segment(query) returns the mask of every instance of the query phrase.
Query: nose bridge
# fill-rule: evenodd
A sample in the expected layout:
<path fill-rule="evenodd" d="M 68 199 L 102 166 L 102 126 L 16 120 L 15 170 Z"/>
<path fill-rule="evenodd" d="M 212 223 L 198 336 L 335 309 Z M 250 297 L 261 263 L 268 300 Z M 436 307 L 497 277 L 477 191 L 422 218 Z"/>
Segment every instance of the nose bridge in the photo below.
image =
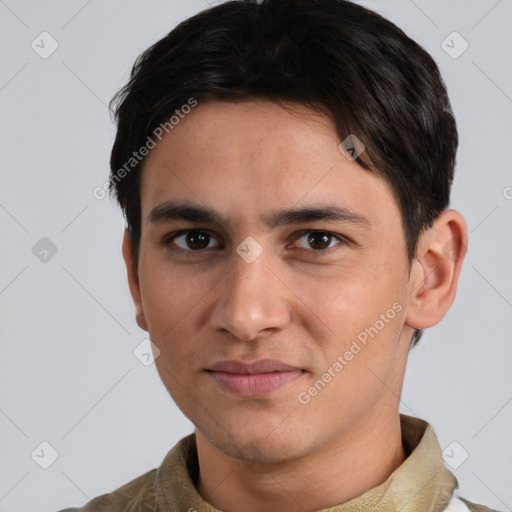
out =
<path fill-rule="evenodd" d="M 238 339 L 248 341 L 255 338 L 262 330 L 269 329 L 282 328 L 289 320 L 288 304 L 283 285 L 269 268 L 270 264 L 265 254 L 261 254 L 254 260 L 250 262 L 234 252 L 231 271 L 222 282 L 220 296 L 215 305 L 211 318 L 214 328 L 228 330 Z"/>

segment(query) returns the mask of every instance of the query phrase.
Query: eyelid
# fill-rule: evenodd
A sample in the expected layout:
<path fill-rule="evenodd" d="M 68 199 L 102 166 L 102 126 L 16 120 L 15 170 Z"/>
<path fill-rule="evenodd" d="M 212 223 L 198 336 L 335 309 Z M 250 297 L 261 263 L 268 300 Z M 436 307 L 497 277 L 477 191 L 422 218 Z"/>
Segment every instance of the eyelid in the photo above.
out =
<path fill-rule="evenodd" d="M 336 249 L 341 245 L 348 245 L 351 241 L 345 236 L 328 230 L 320 229 L 306 229 L 295 232 L 289 239 L 290 242 L 294 241 L 298 238 L 310 233 L 324 233 L 338 240 L 339 244 L 336 244 L 335 246 L 317 250 L 311 249 L 307 249 L 300 247 L 296 250 L 303 251 L 317 255 L 327 254 Z"/>
<path fill-rule="evenodd" d="M 299 238 L 307 234 L 314 233 L 324 233 L 338 240 L 339 244 L 336 244 L 335 246 L 317 250 L 311 249 L 307 249 L 300 247 L 296 249 L 299 251 L 303 251 L 318 255 L 326 254 L 337 248 L 340 244 L 345 245 L 351 243 L 350 239 L 343 235 L 328 230 L 316 228 L 318 229 L 304 229 L 294 232 L 287 240 L 287 245 Z M 210 230 L 205 228 L 190 228 L 176 231 L 168 234 L 163 237 L 163 244 L 168 246 L 175 238 L 191 232 L 199 232 L 208 234 L 222 246 L 223 241 L 221 237 Z M 218 248 L 219 246 L 213 248 L 197 250 L 184 249 L 178 246 L 177 247 L 176 251 L 181 251 L 185 253 L 202 253 L 212 249 Z"/>
<path fill-rule="evenodd" d="M 172 232 L 164 236 L 162 241 L 165 246 L 168 246 L 176 238 L 185 234 L 193 232 L 197 232 L 204 233 L 208 234 L 211 238 L 215 239 L 220 246 L 222 245 L 222 239 L 217 235 L 208 229 L 195 228 L 189 229 L 184 229 Z M 200 253 L 205 252 L 210 249 L 215 249 L 219 246 L 213 248 L 197 250 L 196 251 L 176 246 L 178 248 L 174 249 L 185 253 Z"/>

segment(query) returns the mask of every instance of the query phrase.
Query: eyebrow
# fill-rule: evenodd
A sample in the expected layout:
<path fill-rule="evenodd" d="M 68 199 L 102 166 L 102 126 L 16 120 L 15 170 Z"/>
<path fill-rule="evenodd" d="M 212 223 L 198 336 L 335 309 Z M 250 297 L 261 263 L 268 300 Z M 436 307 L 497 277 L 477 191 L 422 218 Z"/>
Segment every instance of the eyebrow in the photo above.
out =
<path fill-rule="evenodd" d="M 332 221 L 355 224 L 367 229 L 371 228 L 371 221 L 366 217 L 347 208 L 334 205 L 313 206 L 299 208 L 284 209 L 272 212 L 263 218 L 265 225 L 270 229 L 289 224 L 314 222 L 315 221 Z M 146 219 L 150 223 L 165 223 L 180 220 L 197 223 L 216 224 L 231 227 L 231 222 L 220 212 L 212 208 L 185 202 L 165 202 L 153 208 Z"/>

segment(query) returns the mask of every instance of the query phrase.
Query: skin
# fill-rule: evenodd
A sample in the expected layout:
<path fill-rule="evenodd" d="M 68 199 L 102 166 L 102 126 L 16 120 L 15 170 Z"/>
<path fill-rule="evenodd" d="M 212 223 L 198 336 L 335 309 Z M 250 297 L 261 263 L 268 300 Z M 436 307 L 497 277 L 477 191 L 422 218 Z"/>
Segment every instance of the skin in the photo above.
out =
<path fill-rule="evenodd" d="M 332 120 L 301 105 L 280 106 L 262 99 L 237 103 L 209 102 L 201 103 L 148 154 L 141 183 L 142 227 L 139 260 L 134 263 L 130 235 L 126 232 L 122 246 L 138 325 L 147 332 L 161 352 L 155 362 L 161 379 L 180 409 L 195 424 L 200 468 L 198 491 L 206 501 L 225 512 L 289 512 L 321 509 L 344 502 L 385 481 L 404 460 L 398 407 L 412 331 L 437 325 L 452 304 L 467 243 L 466 223 L 458 211 L 446 210 L 420 238 L 417 256 L 409 267 L 399 208 L 389 185 L 378 176 L 364 170 L 338 150 L 339 142 Z M 248 362 L 266 358 L 277 359 L 304 370 L 297 379 L 262 396 L 239 396 L 221 387 L 206 370 L 215 362 L 231 359 Z M 344 207 L 367 219 L 367 224 L 323 219 L 268 227 L 263 219 L 275 210 L 326 206 Z M 398 302 L 401 309 L 384 326 L 306 405 L 297 400 L 299 393 L 306 391 L 350 348 L 353 341 Z M 217 210 L 228 221 L 209 223 L 175 219 L 151 221 L 150 212 L 165 202 L 184 202 Z M 169 235 L 189 228 L 208 232 L 203 250 L 188 246 L 184 236 L 170 240 Z M 250 264 L 237 253 L 237 246 L 250 235 L 263 250 Z M 335 234 L 320 250 L 301 230 Z"/>

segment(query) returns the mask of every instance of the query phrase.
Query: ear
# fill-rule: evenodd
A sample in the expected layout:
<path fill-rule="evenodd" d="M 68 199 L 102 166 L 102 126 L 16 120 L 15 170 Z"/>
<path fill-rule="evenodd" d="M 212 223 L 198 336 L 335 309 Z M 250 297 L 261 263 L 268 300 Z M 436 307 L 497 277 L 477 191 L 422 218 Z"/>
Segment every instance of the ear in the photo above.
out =
<path fill-rule="evenodd" d="M 432 227 L 426 230 L 420 237 L 416 257 L 413 261 L 410 275 L 408 301 L 405 323 L 415 329 L 423 329 L 436 325 L 445 315 L 453 303 L 456 293 L 459 275 L 466 252 L 468 240 L 466 223 L 463 216 L 455 210 L 446 210 L 441 213 L 434 222 Z"/>
<path fill-rule="evenodd" d="M 125 229 L 122 246 L 122 251 L 127 270 L 127 275 L 130 292 L 136 309 L 136 322 L 141 329 L 148 331 L 147 323 L 144 314 L 141 297 L 139 277 L 138 278 L 137 264 L 134 260 L 133 250 L 130 232 L 126 229 Z"/>

